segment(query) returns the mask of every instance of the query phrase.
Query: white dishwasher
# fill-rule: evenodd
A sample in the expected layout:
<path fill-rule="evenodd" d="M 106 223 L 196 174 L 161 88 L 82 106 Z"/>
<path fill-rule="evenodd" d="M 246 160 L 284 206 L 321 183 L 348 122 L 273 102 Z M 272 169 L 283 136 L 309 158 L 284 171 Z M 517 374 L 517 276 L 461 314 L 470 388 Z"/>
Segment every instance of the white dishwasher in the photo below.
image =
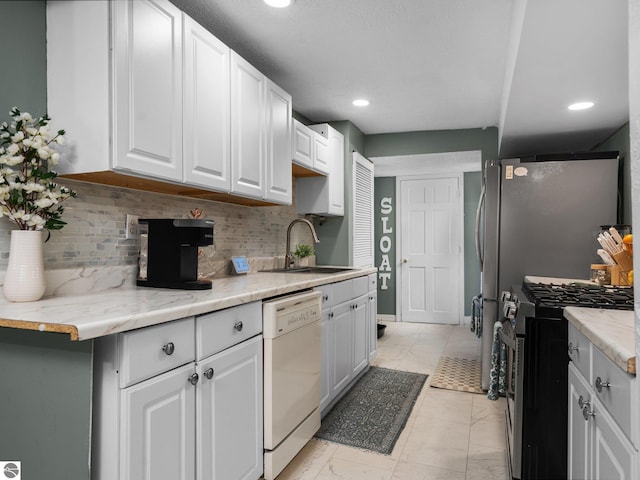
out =
<path fill-rule="evenodd" d="M 264 480 L 273 480 L 313 436 L 320 427 L 321 419 L 319 406 L 320 402 L 321 340 L 321 291 L 306 291 L 263 302 L 264 374 Z"/>

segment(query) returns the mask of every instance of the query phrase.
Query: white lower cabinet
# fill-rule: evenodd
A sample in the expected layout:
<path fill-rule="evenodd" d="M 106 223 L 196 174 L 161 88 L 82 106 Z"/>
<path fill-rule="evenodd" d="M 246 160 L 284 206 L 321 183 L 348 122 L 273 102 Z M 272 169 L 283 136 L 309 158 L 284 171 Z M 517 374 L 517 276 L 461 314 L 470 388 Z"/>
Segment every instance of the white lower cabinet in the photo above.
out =
<path fill-rule="evenodd" d="M 262 364 L 262 337 L 258 336 L 199 362 L 197 369 L 200 379 L 196 403 L 197 433 L 197 478 L 201 480 L 215 479 L 220 480 L 232 479 L 255 480 L 261 476 L 263 469 L 263 423 L 262 390 L 263 379 Z"/>
<path fill-rule="evenodd" d="M 344 281 L 317 287 L 322 293 L 322 320 L 321 324 L 322 338 L 321 397 L 320 411 L 325 414 L 355 379 L 369 364 L 369 359 L 376 355 L 371 353 L 376 348 L 371 346 L 371 294 L 367 292 L 369 281 L 368 277 L 364 276 Z"/>
<path fill-rule="evenodd" d="M 92 479 L 97 480 L 197 480 L 255 480 L 263 474 L 263 370 L 261 301 L 211 313 L 97 339 L 94 372 L 94 427 L 92 443 Z"/>
<path fill-rule="evenodd" d="M 572 480 L 630 480 L 638 478 L 638 454 L 632 440 L 636 435 L 634 424 L 637 420 L 637 406 L 635 388 L 635 377 L 626 373 L 607 358 L 570 324 L 569 326 L 570 356 L 568 371 L 568 478 Z"/>
<path fill-rule="evenodd" d="M 186 480 L 195 478 L 195 411 L 195 400 L 196 388 L 188 380 L 194 372 L 193 365 L 189 364 L 122 390 L 120 426 L 122 432 L 120 448 L 121 462 L 121 474 L 119 478 L 123 480 L 152 479 L 173 479 Z"/>

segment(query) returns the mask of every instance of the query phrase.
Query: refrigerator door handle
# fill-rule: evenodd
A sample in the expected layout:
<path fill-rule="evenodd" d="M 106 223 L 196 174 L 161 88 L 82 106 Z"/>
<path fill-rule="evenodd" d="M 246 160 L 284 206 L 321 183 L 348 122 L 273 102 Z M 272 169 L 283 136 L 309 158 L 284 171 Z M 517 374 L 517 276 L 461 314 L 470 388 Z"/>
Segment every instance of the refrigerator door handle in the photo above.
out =
<path fill-rule="evenodd" d="M 479 200 L 476 214 L 475 235 L 475 240 L 476 252 L 479 263 L 479 267 L 481 272 L 483 271 L 484 258 L 483 252 L 481 246 L 481 231 L 480 227 L 482 211 L 483 210 L 486 193 L 486 185 L 484 181 L 483 182 Z"/>

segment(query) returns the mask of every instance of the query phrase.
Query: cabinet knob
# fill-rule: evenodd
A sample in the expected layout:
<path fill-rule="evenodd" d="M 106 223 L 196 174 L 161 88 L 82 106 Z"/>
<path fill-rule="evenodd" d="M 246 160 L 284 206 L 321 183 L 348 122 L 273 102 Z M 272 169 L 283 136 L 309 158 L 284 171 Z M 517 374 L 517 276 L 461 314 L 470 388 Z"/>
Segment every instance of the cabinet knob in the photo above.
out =
<path fill-rule="evenodd" d="M 334 317 L 334 313 L 332 312 L 330 312 L 328 316 L 330 317 L 328 318 L 332 318 Z"/>
<path fill-rule="evenodd" d="M 590 417 L 595 417 L 596 415 L 594 411 L 590 409 L 588 405 L 582 409 L 583 416 L 585 421 L 588 421 Z"/>
<path fill-rule="evenodd" d="M 581 394 L 578 400 L 578 404 L 581 409 L 584 409 L 585 407 L 590 405 L 590 402 L 584 399 L 584 398 Z"/>
<path fill-rule="evenodd" d="M 573 346 L 572 342 L 569 342 L 568 347 L 568 353 L 571 354 L 574 352 L 578 352 L 579 350 L 580 349 L 576 346 Z"/>
<path fill-rule="evenodd" d="M 329 298 L 328 295 L 323 295 L 322 299 L 324 303 L 325 302 L 328 301 Z"/>
<path fill-rule="evenodd" d="M 212 368 L 208 368 L 204 373 L 205 377 L 210 380 L 213 377 L 214 373 L 214 369 Z"/>
<path fill-rule="evenodd" d="M 171 355 L 173 354 L 175 350 L 175 346 L 173 342 L 169 342 L 163 346 L 162 349 L 165 353 L 167 355 Z"/>
<path fill-rule="evenodd" d="M 188 379 L 191 384 L 195 386 L 198 382 L 199 378 L 199 376 L 197 373 L 193 373 Z"/>
<path fill-rule="evenodd" d="M 243 329 L 243 322 L 241 321 L 239 321 L 234 324 L 234 329 L 239 332 L 241 332 Z"/>
<path fill-rule="evenodd" d="M 610 388 L 611 386 L 610 382 L 603 382 L 601 378 L 599 377 L 597 377 L 595 381 L 595 386 L 598 392 L 602 392 L 602 389 L 605 388 Z"/>

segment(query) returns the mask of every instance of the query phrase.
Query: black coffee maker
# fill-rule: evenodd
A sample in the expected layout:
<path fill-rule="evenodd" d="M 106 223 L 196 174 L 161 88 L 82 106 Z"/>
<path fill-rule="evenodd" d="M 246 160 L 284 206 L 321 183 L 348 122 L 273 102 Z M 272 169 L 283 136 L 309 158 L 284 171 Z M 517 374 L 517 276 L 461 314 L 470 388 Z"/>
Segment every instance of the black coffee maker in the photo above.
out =
<path fill-rule="evenodd" d="M 212 282 L 198 280 L 198 247 L 212 245 L 214 240 L 213 231 L 214 221 L 202 219 L 140 219 L 138 223 L 140 235 L 140 252 L 137 285 L 151 287 L 197 290 L 212 289 Z"/>

